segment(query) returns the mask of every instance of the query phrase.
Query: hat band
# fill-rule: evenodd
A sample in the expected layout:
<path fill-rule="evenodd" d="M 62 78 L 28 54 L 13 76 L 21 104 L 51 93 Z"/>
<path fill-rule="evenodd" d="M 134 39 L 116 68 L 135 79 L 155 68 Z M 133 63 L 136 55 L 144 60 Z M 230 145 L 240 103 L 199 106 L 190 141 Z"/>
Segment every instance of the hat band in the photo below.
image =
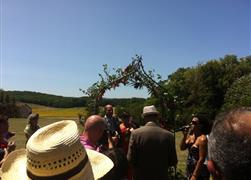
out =
<path fill-rule="evenodd" d="M 27 172 L 28 177 L 34 180 L 45 180 L 43 179 L 50 180 L 60 179 L 61 180 L 68 179 L 79 173 L 82 169 L 83 170 L 86 165 L 88 161 L 88 158 L 87 153 L 85 157 L 76 167 L 73 167 L 75 168 L 69 170 L 69 171 L 56 175 L 52 176 L 37 176 L 33 174 L 28 169 Z"/>

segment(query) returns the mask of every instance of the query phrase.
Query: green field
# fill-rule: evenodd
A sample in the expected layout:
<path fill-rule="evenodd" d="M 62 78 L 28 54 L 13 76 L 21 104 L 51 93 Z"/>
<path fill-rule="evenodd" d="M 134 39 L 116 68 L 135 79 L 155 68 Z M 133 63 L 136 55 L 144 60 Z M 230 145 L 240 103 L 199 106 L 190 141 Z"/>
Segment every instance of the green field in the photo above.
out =
<path fill-rule="evenodd" d="M 84 115 L 87 113 L 85 107 L 66 108 L 57 108 L 44 106 L 32 104 L 30 104 L 28 105 L 32 108 L 32 112 L 37 113 L 42 117 L 78 117 L 79 114 Z"/>
<path fill-rule="evenodd" d="M 42 127 L 49 124 L 62 120 L 73 120 L 77 122 L 79 128 L 79 132 L 83 132 L 83 127 L 79 124 L 78 119 L 78 113 L 82 114 L 86 113 L 85 108 L 54 108 L 43 106 L 35 105 L 31 105 L 33 109 L 33 112 L 36 112 L 40 114 L 39 124 L 41 128 Z M 17 149 L 24 148 L 26 139 L 23 131 L 28 121 L 24 118 L 10 118 L 9 121 L 10 127 L 10 131 L 12 131 L 16 132 L 16 135 L 11 139 L 16 142 L 17 148 Z M 185 169 L 185 161 L 187 153 L 186 151 L 180 151 L 179 148 L 179 144 L 182 137 L 182 133 L 176 133 L 176 147 L 178 158 L 179 163 L 178 164 L 178 169 L 182 170 L 183 173 Z"/>
<path fill-rule="evenodd" d="M 24 133 L 24 129 L 27 123 L 27 120 L 23 118 L 10 118 L 12 119 L 9 119 L 10 128 L 9 126 L 10 131 L 16 132 L 16 133 L 15 137 L 12 138 L 16 143 L 18 150 L 19 148 L 23 148 L 25 147 L 25 143 L 26 141 Z M 66 118 L 58 117 L 40 117 L 39 122 L 40 127 L 42 127 L 52 123 L 55 122 L 62 120 L 73 120 L 77 122 L 79 126 L 79 130 L 80 132 L 83 130 L 81 126 L 78 122 L 78 120 L 75 116 L 75 118 L 65 117 Z"/>

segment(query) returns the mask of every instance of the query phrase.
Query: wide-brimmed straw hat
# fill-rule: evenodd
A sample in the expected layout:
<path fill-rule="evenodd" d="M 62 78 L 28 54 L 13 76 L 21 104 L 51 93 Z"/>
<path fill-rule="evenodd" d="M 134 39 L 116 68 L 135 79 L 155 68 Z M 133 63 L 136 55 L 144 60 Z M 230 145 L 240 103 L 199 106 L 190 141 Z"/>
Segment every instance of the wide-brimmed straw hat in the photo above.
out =
<path fill-rule="evenodd" d="M 150 105 L 152 106 L 145 106 L 143 109 L 142 117 L 144 117 L 148 115 L 154 115 L 154 114 L 158 115 L 159 113 L 154 105 Z"/>
<path fill-rule="evenodd" d="M 107 156 L 92 150 L 86 150 L 80 142 L 77 125 L 74 121 L 68 120 L 64 120 L 44 127 L 35 132 L 31 137 L 27 143 L 26 149 L 17 150 L 9 154 L 2 166 L 2 180 L 41 179 L 58 179 L 63 180 L 67 179 L 76 180 L 86 180 L 99 179 L 112 169 L 113 163 Z"/>

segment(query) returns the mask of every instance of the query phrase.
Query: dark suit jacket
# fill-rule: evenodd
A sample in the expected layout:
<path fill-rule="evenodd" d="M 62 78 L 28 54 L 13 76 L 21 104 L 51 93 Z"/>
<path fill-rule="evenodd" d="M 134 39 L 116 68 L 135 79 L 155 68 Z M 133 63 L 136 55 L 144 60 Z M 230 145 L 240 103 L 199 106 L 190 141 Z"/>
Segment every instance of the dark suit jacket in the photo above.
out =
<path fill-rule="evenodd" d="M 177 158 L 175 146 L 175 142 L 174 137 L 171 132 L 161 128 L 154 123 L 149 121 L 145 126 L 140 128 L 133 131 L 130 138 L 129 147 L 127 157 L 129 162 L 132 166 L 133 170 L 133 180 L 164 180 L 168 179 L 167 173 L 168 167 L 177 165 Z"/>

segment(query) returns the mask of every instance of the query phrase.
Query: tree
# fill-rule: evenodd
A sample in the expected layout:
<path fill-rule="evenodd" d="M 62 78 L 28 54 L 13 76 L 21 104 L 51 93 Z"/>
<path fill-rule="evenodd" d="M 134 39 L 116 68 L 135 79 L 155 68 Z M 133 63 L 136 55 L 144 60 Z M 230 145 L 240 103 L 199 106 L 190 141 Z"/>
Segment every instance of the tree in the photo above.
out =
<path fill-rule="evenodd" d="M 195 67 L 189 68 L 180 68 L 175 72 L 168 77 L 168 80 L 166 80 L 165 87 L 168 93 L 175 97 L 176 102 L 175 105 L 175 114 L 179 116 L 179 121 L 175 122 L 178 124 L 184 124 L 191 120 L 191 114 L 195 114 L 200 113 L 207 114 L 209 119 L 213 120 L 218 112 L 220 112 L 221 108 L 224 103 L 224 96 L 230 86 L 232 85 L 234 81 L 238 79 L 244 75 L 251 73 L 251 57 L 243 58 L 238 60 L 236 56 L 232 55 L 226 55 L 225 57 L 217 60 L 211 60 L 204 64 L 199 64 Z"/>
<path fill-rule="evenodd" d="M 0 103 L 4 103 L 4 91 L 2 90 L 0 90 Z"/>
<path fill-rule="evenodd" d="M 8 104 L 10 103 L 10 98 L 8 94 L 6 94 L 5 99 L 5 103 Z"/>
<path fill-rule="evenodd" d="M 251 90 L 250 92 L 251 86 L 251 74 L 250 74 L 240 78 L 234 82 L 225 95 L 224 102 L 225 102 L 222 108 L 222 110 L 227 110 L 238 107 L 246 106 L 250 107 L 251 105 Z"/>

